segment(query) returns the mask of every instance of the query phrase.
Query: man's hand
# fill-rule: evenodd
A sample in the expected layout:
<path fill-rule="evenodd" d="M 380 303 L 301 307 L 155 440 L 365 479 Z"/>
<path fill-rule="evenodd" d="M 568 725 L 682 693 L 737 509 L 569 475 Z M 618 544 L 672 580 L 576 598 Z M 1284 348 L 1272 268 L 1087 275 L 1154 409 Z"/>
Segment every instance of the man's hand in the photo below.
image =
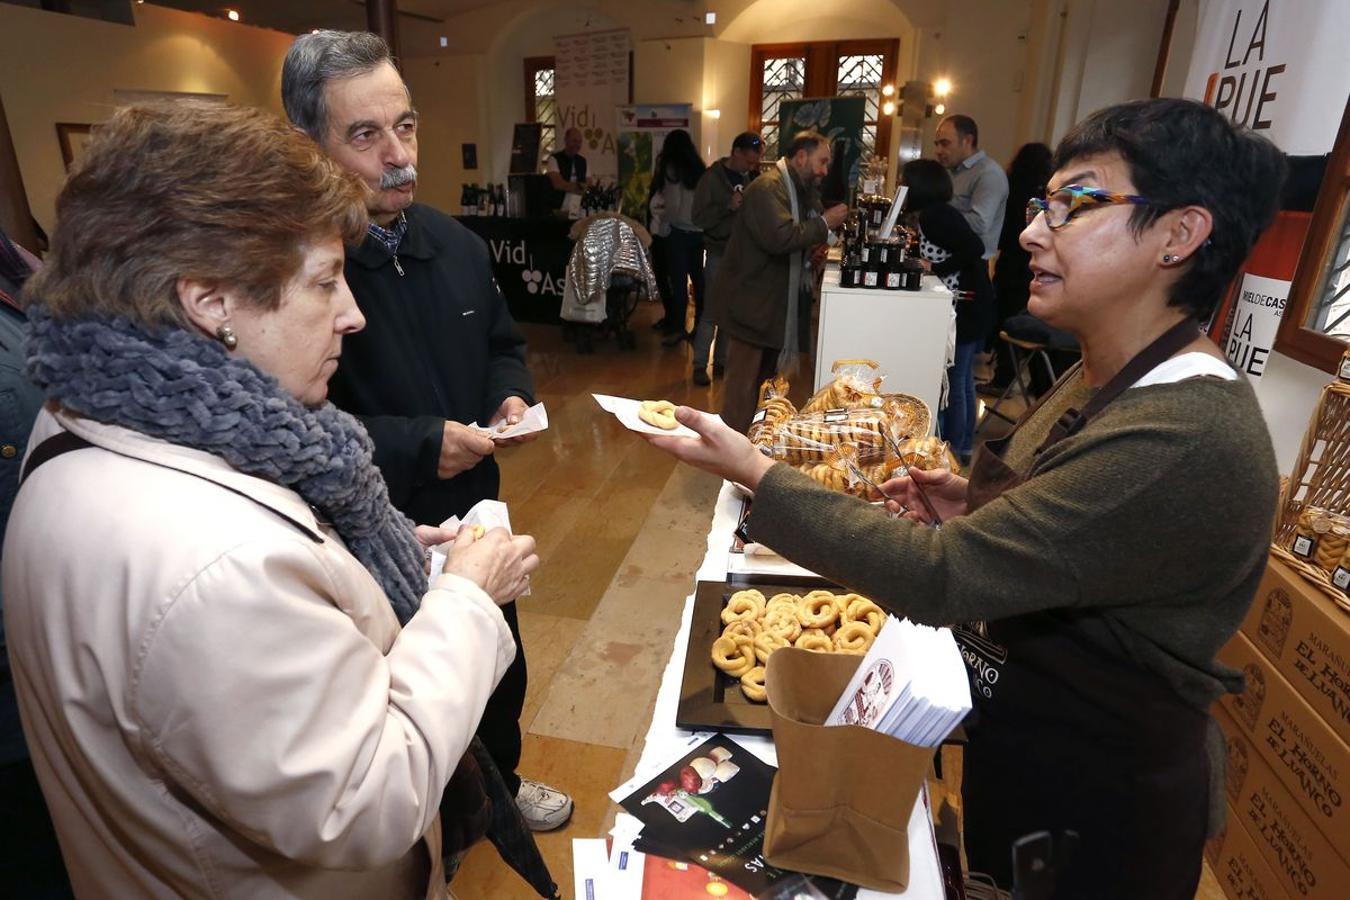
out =
<path fill-rule="evenodd" d="M 488 427 L 494 431 L 513 426 L 521 421 L 529 407 L 521 397 L 512 396 L 503 401 L 489 422 Z M 541 432 L 534 432 L 527 434 L 496 441 L 500 446 L 512 446 L 527 443 L 538 438 Z"/>
<path fill-rule="evenodd" d="M 848 214 L 849 210 L 848 206 L 844 204 L 837 204 L 824 211 L 822 216 L 828 227 L 832 230 L 839 227 L 844 221 Z"/>
<path fill-rule="evenodd" d="M 744 194 L 740 191 L 733 191 L 730 202 L 729 208 L 733 211 L 739 210 L 744 200 Z"/>
<path fill-rule="evenodd" d="M 438 464 L 437 477 L 443 480 L 452 478 L 475 466 L 495 449 L 491 439 L 459 423 L 447 420 L 444 427 L 442 445 Z"/>

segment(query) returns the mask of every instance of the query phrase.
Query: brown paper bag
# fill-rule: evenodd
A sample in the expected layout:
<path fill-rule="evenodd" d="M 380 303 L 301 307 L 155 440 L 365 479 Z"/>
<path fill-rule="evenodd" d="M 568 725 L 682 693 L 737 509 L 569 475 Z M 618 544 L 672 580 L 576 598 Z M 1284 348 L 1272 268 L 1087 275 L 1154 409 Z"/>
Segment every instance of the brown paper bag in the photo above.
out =
<path fill-rule="evenodd" d="M 827 876 L 886 892 L 904 891 L 909 881 L 908 823 L 935 750 L 911 745 L 893 737 L 857 726 L 821 726 L 864 657 L 854 655 L 817 653 L 786 647 L 770 655 L 765 676 L 779 766 L 770 795 L 764 849 L 768 863 L 788 870 Z"/>

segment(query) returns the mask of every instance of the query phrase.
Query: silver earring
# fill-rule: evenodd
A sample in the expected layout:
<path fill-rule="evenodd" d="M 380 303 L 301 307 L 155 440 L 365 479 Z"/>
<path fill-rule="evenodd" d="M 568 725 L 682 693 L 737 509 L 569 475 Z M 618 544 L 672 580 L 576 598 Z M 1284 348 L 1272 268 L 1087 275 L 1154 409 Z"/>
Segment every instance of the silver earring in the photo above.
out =
<path fill-rule="evenodd" d="M 237 337 L 230 326 L 227 324 L 222 324 L 218 328 L 215 334 L 228 351 L 236 349 L 238 342 Z"/>
<path fill-rule="evenodd" d="M 1165 254 L 1162 260 L 1164 264 L 1171 264 L 1178 261 L 1178 257 L 1170 254 Z"/>

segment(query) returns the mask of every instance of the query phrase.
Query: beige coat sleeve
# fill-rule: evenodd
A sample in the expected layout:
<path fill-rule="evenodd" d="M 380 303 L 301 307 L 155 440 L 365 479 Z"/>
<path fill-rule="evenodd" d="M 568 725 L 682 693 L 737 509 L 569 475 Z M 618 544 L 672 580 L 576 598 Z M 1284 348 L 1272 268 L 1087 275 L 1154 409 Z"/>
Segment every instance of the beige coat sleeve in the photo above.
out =
<path fill-rule="evenodd" d="M 320 867 L 353 869 L 380 866 L 402 858 L 432 825 L 443 789 L 473 735 L 487 699 L 514 657 L 514 644 L 499 610 L 477 586 L 454 576 L 441 576 L 386 655 L 362 633 L 342 607 L 345 593 L 357 587 L 351 574 L 326 562 L 312 545 L 300 541 L 244 543 L 220 557 L 185 585 L 144 640 L 129 699 L 144 752 L 164 769 L 168 779 L 241 833 L 291 859 Z"/>

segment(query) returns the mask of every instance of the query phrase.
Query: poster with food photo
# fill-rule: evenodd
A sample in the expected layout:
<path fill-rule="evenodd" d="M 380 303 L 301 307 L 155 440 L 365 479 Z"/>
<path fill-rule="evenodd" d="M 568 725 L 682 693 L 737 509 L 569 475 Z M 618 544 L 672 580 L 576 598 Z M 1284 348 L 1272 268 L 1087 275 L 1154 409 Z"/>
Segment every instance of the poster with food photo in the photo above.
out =
<path fill-rule="evenodd" d="M 724 735 L 717 734 L 685 753 L 680 759 L 621 800 L 622 807 L 644 823 L 638 844 L 668 857 L 692 861 L 752 894 L 758 900 L 796 900 L 800 898 L 826 898 L 830 900 L 851 900 L 857 893 L 856 886 L 817 876 L 803 876 L 771 867 L 762 855 L 769 796 L 776 770 Z"/>

